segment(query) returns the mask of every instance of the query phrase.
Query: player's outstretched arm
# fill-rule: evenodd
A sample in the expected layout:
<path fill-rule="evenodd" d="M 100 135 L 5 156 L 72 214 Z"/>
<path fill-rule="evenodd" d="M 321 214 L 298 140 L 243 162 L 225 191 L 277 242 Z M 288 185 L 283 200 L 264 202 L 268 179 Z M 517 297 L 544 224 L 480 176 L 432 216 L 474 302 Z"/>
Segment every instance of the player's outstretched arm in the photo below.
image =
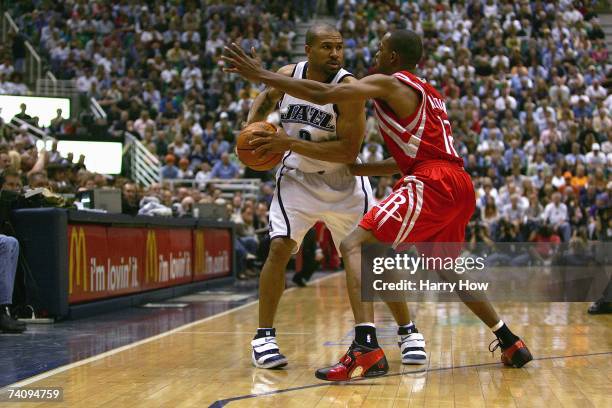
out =
<path fill-rule="evenodd" d="M 265 121 L 267 117 L 274 109 L 277 103 L 283 97 L 283 92 L 268 86 L 255 99 L 249 111 L 247 122 L 249 124 L 260 121 Z M 290 77 L 296 64 L 293 64 L 282 67 L 276 72 L 281 75 L 289 76 Z"/>
<path fill-rule="evenodd" d="M 340 103 L 336 105 L 337 111 L 336 128 L 337 140 L 322 142 L 311 142 L 307 140 L 297 139 L 292 139 L 289 147 L 292 151 L 310 158 L 332 162 L 336 162 L 350 164 L 354 163 L 358 155 L 365 133 L 366 124 L 365 109 L 365 105 L 363 100 Z M 350 84 L 357 81 L 354 77 L 350 76 L 344 79 L 342 83 Z"/>
<path fill-rule="evenodd" d="M 351 83 L 344 83 L 335 85 L 309 80 L 292 78 L 268 71 L 262 68 L 254 49 L 251 51 L 254 57 L 249 57 L 236 43 L 225 48 L 223 59 L 228 66 L 223 71 L 237 73 L 245 78 L 255 82 L 260 82 L 294 96 L 321 105 L 332 103 L 366 100 L 372 98 L 381 98 L 389 95 L 397 86 L 396 81 L 393 77 L 379 74 L 372 75 Z"/>
<path fill-rule="evenodd" d="M 350 170 L 353 175 L 360 176 L 389 176 L 401 173 L 399 167 L 394 159 L 391 157 L 379 162 L 373 163 L 369 163 L 353 164 L 349 166 Z"/>

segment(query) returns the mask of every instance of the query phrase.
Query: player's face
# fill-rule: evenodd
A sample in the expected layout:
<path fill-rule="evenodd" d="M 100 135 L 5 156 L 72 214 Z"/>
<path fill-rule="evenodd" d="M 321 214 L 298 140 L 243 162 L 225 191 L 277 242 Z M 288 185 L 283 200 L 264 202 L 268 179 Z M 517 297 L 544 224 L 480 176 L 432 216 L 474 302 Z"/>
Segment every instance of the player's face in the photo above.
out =
<path fill-rule="evenodd" d="M 342 36 L 338 33 L 329 33 L 316 39 L 316 40 L 312 46 L 306 46 L 306 49 L 308 56 L 309 65 L 329 75 L 336 74 L 341 68 L 344 62 L 344 48 Z"/>
<path fill-rule="evenodd" d="M 391 69 L 392 61 L 395 56 L 395 52 L 392 52 L 389 47 L 388 40 L 390 36 L 390 33 L 387 33 L 382 39 L 379 44 L 379 49 L 375 56 L 374 61 L 374 69 L 379 73 L 385 74 L 389 74 L 393 73 L 393 69 Z"/>

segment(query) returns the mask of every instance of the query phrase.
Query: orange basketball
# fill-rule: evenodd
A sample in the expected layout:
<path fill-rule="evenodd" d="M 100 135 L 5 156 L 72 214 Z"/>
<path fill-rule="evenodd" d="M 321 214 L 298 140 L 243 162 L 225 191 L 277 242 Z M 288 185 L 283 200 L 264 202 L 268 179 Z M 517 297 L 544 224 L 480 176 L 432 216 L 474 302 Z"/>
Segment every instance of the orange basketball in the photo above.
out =
<path fill-rule="evenodd" d="M 262 130 L 275 132 L 276 128 L 273 124 L 263 121 L 259 122 L 254 122 L 243 129 L 237 137 L 236 150 L 238 157 L 242 163 L 254 170 L 261 171 L 269 170 L 275 167 L 281 160 L 283 156 L 283 153 L 270 153 L 262 155 L 255 154 L 254 151 L 256 147 L 249 144 L 250 140 L 256 137 L 253 133 L 255 131 Z"/>

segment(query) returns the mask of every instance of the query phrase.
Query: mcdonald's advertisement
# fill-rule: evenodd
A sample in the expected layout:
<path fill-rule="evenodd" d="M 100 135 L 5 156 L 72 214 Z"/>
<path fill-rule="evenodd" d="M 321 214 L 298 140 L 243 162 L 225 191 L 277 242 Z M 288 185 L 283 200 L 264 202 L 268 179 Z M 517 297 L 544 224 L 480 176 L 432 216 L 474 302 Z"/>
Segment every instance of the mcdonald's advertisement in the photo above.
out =
<path fill-rule="evenodd" d="M 124 227 L 112 227 L 84 224 L 70 224 L 68 228 L 68 277 L 69 304 L 73 304 L 177 285 L 221 275 L 231 275 L 231 235 L 229 230 L 215 229 L 205 230 Z"/>
<path fill-rule="evenodd" d="M 203 280 L 223 276 L 229 276 L 231 272 L 232 246 L 231 235 L 229 229 L 211 229 L 201 229 L 193 231 L 194 253 L 194 280 Z"/>

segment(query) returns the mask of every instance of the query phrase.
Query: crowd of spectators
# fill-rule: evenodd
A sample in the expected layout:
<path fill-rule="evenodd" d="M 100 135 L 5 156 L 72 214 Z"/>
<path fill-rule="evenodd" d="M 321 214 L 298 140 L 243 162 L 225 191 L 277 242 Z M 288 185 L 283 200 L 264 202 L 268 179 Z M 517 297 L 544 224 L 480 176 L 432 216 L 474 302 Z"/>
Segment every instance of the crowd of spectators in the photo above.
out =
<path fill-rule="evenodd" d="M 338 30 L 344 35 L 346 65 L 359 77 L 366 76 L 382 36 L 394 28 L 408 28 L 423 36 L 425 52 L 417 73 L 444 94 L 452 125 L 456 151 L 464 158 L 466 170 L 471 174 L 477 194 L 477 209 L 467 232 L 467 239 L 474 242 L 548 240 L 608 240 L 612 238 L 612 222 L 609 216 L 612 188 L 608 178 L 612 163 L 611 124 L 612 98 L 609 94 L 611 67 L 600 22 L 592 7 L 596 2 L 578 1 L 497 1 L 435 2 L 425 1 L 389 3 L 343 0 L 337 4 Z M 373 118 L 369 115 L 367 137 L 360 157 L 365 161 L 377 161 L 387 156 Z M 382 177 L 375 189 L 376 200 L 384 198 L 393 182 Z"/>
<path fill-rule="evenodd" d="M 424 36 L 425 55 L 416 72 L 445 94 L 456 149 L 464 159 L 467 171 L 472 175 L 477 196 L 477 210 L 468 229 L 468 241 L 524 241 L 538 239 L 610 240 L 612 228 L 608 214 L 612 189 L 607 177 L 612 163 L 611 132 L 608 58 L 603 31 L 589 1 L 427 1 L 371 2 L 359 0 L 341 0 L 336 3 L 337 27 L 344 37 L 346 66 L 359 78 L 369 74 L 373 56 L 384 33 L 395 28 L 409 28 Z M 221 48 L 230 41 L 256 48 L 266 67 L 274 70 L 288 63 L 296 31 L 296 18 L 308 18 L 313 6 L 294 8 L 302 2 L 200 1 L 138 1 L 52 2 L 15 2 L 13 13 L 21 31 L 14 44 L 27 38 L 41 53 L 58 79 L 74 79 L 82 94 L 95 97 L 106 112 L 109 138 L 120 138 L 126 130 L 137 136 L 148 149 L 162 160 L 162 178 L 194 180 L 194 184 L 174 190 L 164 183 L 144 189 L 125 179 L 91 174 L 71 158 L 62 158 L 53 151 L 44 153 L 47 172 L 43 182 L 60 192 L 111 184 L 123 189 L 125 209 L 133 213 L 189 215 L 195 203 L 222 202 L 237 222 L 244 222 L 244 210 L 250 207 L 256 219 L 270 201 L 273 189 L 271 173 L 254 172 L 239 165 L 233 152 L 234 139 L 260 89 L 222 71 Z M 8 142 L 0 147 L 0 170 L 5 162 L 27 176 L 29 186 L 41 184 L 40 157 L 24 133 L 4 137 Z M 257 200 L 223 201 L 211 178 L 258 177 L 265 180 Z M 370 113 L 361 158 L 365 162 L 381 160 L 388 155 Z M 21 85 L 22 63 L 6 49 L 0 67 L 0 90 L 7 79 Z M 75 133 L 82 118 L 66 120 L 59 113 L 49 133 Z M 394 184 L 392 178 L 374 178 L 376 200 L 384 198 Z M 243 249 L 253 254 L 250 242 Z"/>
<path fill-rule="evenodd" d="M 116 187 L 122 190 L 124 212 L 134 214 L 192 216 L 195 203 L 215 203 L 226 206 L 234 221 L 243 226 L 249 224 L 249 211 L 259 219 L 264 207 L 269 208 L 273 190 L 271 174 L 255 172 L 238 165 L 233 149 L 235 134 L 242 126 L 253 100 L 259 91 L 249 83 L 229 77 L 222 72 L 221 48 L 229 42 L 237 42 L 246 48 L 255 47 L 265 64 L 273 70 L 288 64 L 296 31 L 296 19 L 291 2 L 209 1 L 203 2 L 141 1 L 51 2 L 41 1 L 11 3 L 11 13 L 20 29 L 19 33 L 10 33 L 9 41 L 0 47 L 0 93 L 27 94 L 28 90 L 23 83 L 25 53 L 18 49 L 26 40 L 33 44 L 57 79 L 72 79 L 85 102 L 94 97 L 107 114 L 104 129 L 108 137 L 122 139 L 125 131 L 137 136 L 148 150 L 160 158 L 162 179 L 193 180 L 195 184 L 155 184 L 145 189 L 122 177 L 113 177 L 87 172 L 82 159 L 77 163 L 70 157 L 60 157 L 56 144 L 50 152 L 37 150 L 25 127 L 14 130 L 0 122 L 0 170 L 8 175 L 9 186 L 16 189 L 46 187 L 57 193 L 71 194 L 89 188 Z M 241 176 L 262 178 L 264 182 L 256 200 L 222 199 L 220 191 L 209 180 L 214 178 L 227 179 Z M 82 116 L 65 118 L 59 110 L 57 116 L 45 130 L 50 136 L 92 134 L 96 123 L 85 108 Z M 260 236 L 247 226 L 239 242 L 240 262 L 257 255 L 252 242 Z M 34 126 L 40 127 L 35 118 L 28 116 L 24 107 L 17 117 Z M 300 18 L 308 19 L 314 10 L 300 9 Z"/>

